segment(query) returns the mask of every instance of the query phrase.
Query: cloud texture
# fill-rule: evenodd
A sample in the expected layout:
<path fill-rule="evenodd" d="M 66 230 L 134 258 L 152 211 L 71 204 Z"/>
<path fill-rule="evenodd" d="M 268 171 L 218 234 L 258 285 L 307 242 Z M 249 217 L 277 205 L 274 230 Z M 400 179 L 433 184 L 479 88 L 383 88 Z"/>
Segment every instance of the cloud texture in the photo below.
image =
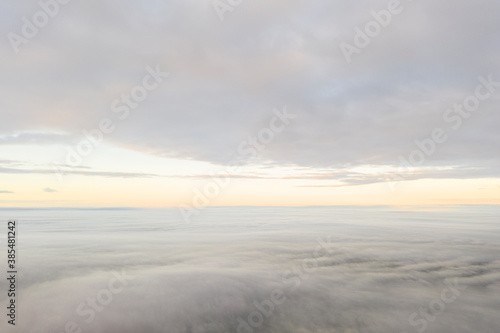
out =
<path fill-rule="evenodd" d="M 67 322 L 74 322 L 85 332 L 246 332 L 241 323 L 253 320 L 250 316 L 279 289 L 285 301 L 275 305 L 259 326 L 250 328 L 255 332 L 417 332 L 425 326 L 425 332 L 493 332 L 500 324 L 496 310 L 499 306 L 500 274 L 498 227 L 493 216 L 498 215 L 498 208 L 471 207 L 434 211 L 395 211 L 378 208 L 355 209 L 339 208 L 218 208 L 210 209 L 192 225 L 185 225 L 174 210 L 121 210 L 75 211 L 61 210 L 3 211 L 20 218 L 23 272 L 20 293 L 18 330 L 40 333 L 63 332 Z M 89 298 L 100 299 L 110 285 L 114 280 L 112 300 L 90 316 Z M 441 299 L 453 299 L 442 309 L 436 306 Z M 125 278 L 123 285 L 116 278 L 117 274 Z M 456 298 L 450 286 L 457 288 Z"/>
<path fill-rule="evenodd" d="M 210 1 L 127 1 L 108 0 L 99 2 L 70 2 L 32 39 L 15 54 L 7 38 L 2 39 L 1 64 L 2 76 L 1 85 L 3 121 L 0 125 L 0 143 L 70 143 L 85 130 L 96 129 L 101 118 L 108 117 L 117 120 L 117 130 L 106 140 L 118 146 L 159 155 L 226 163 L 237 154 L 238 144 L 267 124 L 273 108 L 287 107 L 298 119 L 262 152 L 262 158 L 280 164 L 333 168 L 361 165 L 398 165 L 400 156 L 407 157 L 416 147 L 414 141 L 429 137 L 435 127 L 443 128 L 449 137 L 426 162 L 426 166 L 488 167 L 496 177 L 499 173 L 498 161 L 490 152 L 498 150 L 500 139 L 496 125 L 500 119 L 497 110 L 499 95 L 495 93 L 455 130 L 443 117 L 445 111 L 474 92 L 479 76 L 493 75 L 494 80 L 500 80 L 497 33 L 500 28 L 496 13 L 500 10 L 498 1 L 402 1 L 404 10 L 348 64 L 338 45 L 342 42 L 353 43 L 355 27 L 363 28 L 372 18 L 370 12 L 387 8 L 387 1 L 315 1 L 244 2 L 220 21 Z M 112 102 L 141 82 L 146 67 L 158 65 L 172 75 L 122 122 L 112 110 Z M 33 2 L 3 4 L 1 31 L 21 33 L 23 15 L 29 18 L 40 8 Z M 470 177 L 480 176 L 483 171 L 476 171 Z"/>

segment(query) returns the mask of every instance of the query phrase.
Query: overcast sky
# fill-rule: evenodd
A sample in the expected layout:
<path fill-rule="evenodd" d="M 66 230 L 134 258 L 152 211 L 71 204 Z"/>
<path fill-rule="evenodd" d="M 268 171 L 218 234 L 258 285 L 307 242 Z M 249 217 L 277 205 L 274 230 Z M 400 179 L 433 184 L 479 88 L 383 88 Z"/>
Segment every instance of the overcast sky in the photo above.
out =
<path fill-rule="evenodd" d="M 48 16 L 37 1 L 3 2 L 0 6 L 1 49 L 0 110 L 0 206 L 153 206 L 192 205 L 198 187 L 202 193 L 212 174 L 225 174 L 232 164 L 230 185 L 221 187 L 208 204 L 269 204 L 286 205 L 317 204 L 414 204 L 499 203 L 500 177 L 499 149 L 500 41 L 498 37 L 500 2 L 492 0 L 392 1 L 244 1 L 235 6 L 209 0 L 76 1 L 47 7 Z M 101 128 L 109 129 L 86 156 L 68 158 L 86 138 L 84 132 Z M 126 103 L 121 99 L 134 92 L 148 91 L 143 100 Z M 456 112 L 452 108 L 467 101 L 472 111 Z M 378 30 L 362 37 L 359 32 L 371 27 Z M 439 140 L 428 143 L 437 128 Z M 428 142 L 419 149 L 415 141 Z M 346 46 L 357 51 L 346 55 Z M 252 149 L 251 137 L 258 138 Z"/>

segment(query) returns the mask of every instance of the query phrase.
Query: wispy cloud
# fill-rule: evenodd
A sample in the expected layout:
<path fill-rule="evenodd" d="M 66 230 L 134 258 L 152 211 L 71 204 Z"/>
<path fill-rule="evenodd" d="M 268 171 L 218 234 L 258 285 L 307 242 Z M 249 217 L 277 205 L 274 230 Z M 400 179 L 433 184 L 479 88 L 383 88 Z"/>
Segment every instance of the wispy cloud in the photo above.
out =
<path fill-rule="evenodd" d="M 64 170 L 64 174 L 67 175 L 93 176 L 104 177 L 132 178 L 149 177 L 159 177 L 155 174 L 146 173 L 124 172 L 97 171 L 88 171 L 68 170 Z M 55 174 L 55 171 L 50 169 L 24 169 L 0 168 L 0 173 L 15 174 Z"/>
<path fill-rule="evenodd" d="M 61 134 L 42 132 L 19 132 L 17 133 L 0 135 L 0 145 L 5 144 L 10 144 L 8 145 L 17 144 L 65 144 L 74 140 L 74 136 L 67 134 Z"/>
<path fill-rule="evenodd" d="M 129 178 L 152 177 L 160 177 L 157 174 L 134 172 L 104 171 L 95 170 L 87 166 L 76 166 L 76 167 L 65 165 L 42 165 L 30 163 L 26 161 L 12 160 L 0 160 L 0 174 L 40 174 L 45 175 L 56 174 L 57 171 L 61 172 L 67 175 L 92 176 L 97 177 L 106 177 Z"/>
<path fill-rule="evenodd" d="M 335 178 L 344 184 L 322 184 L 300 185 L 296 187 L 339 187 L 364 185 L 387 182 L 398 182 L 425 179 L 454 179 L 487 178 L 494 177 L 499 173 L 498 169 L 490 168 L 469 168 L 458 167 L 454 168 L 447 168 L 443 170 L 425 169 L 401 172 L 397 171 L 391 172 L 381 172 L 374 174 L 353 173 L 348 174 L 344 177 Z"/>
<path fill-rule="evenodd" d="M 481 168 L 451 167 L 441 169 L 430 168 L 413 170 L 398 170 L 396 166 L 393 171 L 379 171 L 375 168 L 370 172 L 358 172 L 348 169 L 313 171 L 298 167 L 296 172 L 288 172 L 288 174 L 277 175 L 272 172 L 251 172 L 231 174 L 203 174 L 181 175 L 171 175 L 167 177 L 202 179 L 225 178 L 243 179 L 282 180 L 307 180 L 326 181 L 330 180 L 339 182 L 339 184 L 322 184 L 300 185 L 296 187 L 336 187 L 355 186 L 386 182 L 395 182 L 416 180 L 423 179 L 455 179 L 486 178 L 493 177 L 498 174 L 498 170 L 494 168 L 489 168 L 485 167 Z"/>

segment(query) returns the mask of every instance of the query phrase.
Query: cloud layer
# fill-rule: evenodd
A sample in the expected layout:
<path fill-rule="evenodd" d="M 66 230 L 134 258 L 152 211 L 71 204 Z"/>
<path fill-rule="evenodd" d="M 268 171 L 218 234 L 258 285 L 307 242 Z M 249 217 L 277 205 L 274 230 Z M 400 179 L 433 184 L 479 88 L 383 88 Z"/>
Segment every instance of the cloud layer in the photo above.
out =
<path fill-rule="evenodd" d="M 250 316 L 278 290 L 287 298 L 263 316 L 262 324 L 252 328 L 254 332 L 416 332 L 426 324 L 425 332 L 493 332 L 500 324 L 496 310 L 500 304 L 497 295 L 500 290 L 498 227 L 492 216 L 498 216 L 498 207 L 472 207 L 430 212 L 394 211 L 376 208 L 355 209 L 339 208 L 282 208 L 210 209 L 192 225 L 183 224 L 175 210 L 25 211 L 8 211 L 20 218 L 23 272 L 18 329 L 36 333 L 62 332 L 67 322 L 74 322 L 85 332 L 246 332 L 240 322 L 253 320 Z M 88 301 L 103 296 L 110 287 L 114 292 L 110 302 L 91 313 Z M 447 299 L 444 309 L 435 308 L 441 299 Z M 117 273 L 125 282 L 116 280 Z"/>
<path fill-rule="evenodd" d="M 117 131 L 105 139 L 116 145 L 159 155 L 226 163 L 236 155 L 238 144 L 249 135 L 255 135 L 269 120 L 273 108 L 287 107 L 298 118 L 262 152 L 262 158 L 280 164 L 333 168 L 361 165 L 398 165 L 400 156 L 408 157 L 416 147 L 414 141 L 428 138 L 436 127 L 443 128 L 449 137 L 425 163 L 430 166 L 488 167 L 498 177 L 499 165 L 491 153 L 499 148 L 497 93 L 487 100 L 455 131 L 442 117 L 446 110 L 473 93 L 480 76 L 493 75 L 494 80 L 500 80 L 496 34 L 500 27 L 496 14 L 500 5 L 497 1 L 489 0 L 473 3 L 467 0 L 431 2 L 401 2 L 405 9 L 348 65 L 339 47 L 341 41 L 353 43 L 355 27 L 362 27 L 373 18 L 369 13 L 387 8 L 386 1 L 361 1 L 354 6 L 350 1 L 302 1 L 244 2 L 220 21 L 210 1 L 149 1 L 143 2 L 108 0 L 99 3 L 73 2 L 61 7 L 57 16 L 15 55 L 7 38 L 1 40 L 2 97 L 1 143 L 72 143 L 83 131 L 96 128 L 103 116 L 116 120 Z M 158 65 L 172 75 L 121 122 L 112 110 L 112 102 L 141 82 L 146 67 Z M 29 18 L 40 8 L 35 2 L 3 4 L 2 32 L 21 32 L 23 15 Z M 483 171 L 477 171 L 469 177 L 479 176 Z M 38 135 L 23 135 L 27 130 Z"/>

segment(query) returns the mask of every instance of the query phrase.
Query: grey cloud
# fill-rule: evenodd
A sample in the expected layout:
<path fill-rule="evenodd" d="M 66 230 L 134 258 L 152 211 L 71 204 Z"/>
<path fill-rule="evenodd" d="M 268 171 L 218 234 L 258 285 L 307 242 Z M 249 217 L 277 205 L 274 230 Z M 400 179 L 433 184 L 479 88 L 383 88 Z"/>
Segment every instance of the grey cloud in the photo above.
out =
<path fill-rule="evenodd" d="M 447 281 L 456 281 L 461 295 L 429 324 L 427 332 L 465 332 L 492 331 L 499 325 L 497 292 L 500 285 L 498 231 L 495 220 L 487 218 L 499 208 L 476 207 L 486 214 L 479 218 L 473 207 L 448 209 L 442 212 L 414 212 L 359 208 L 355 212 L 340 207 L 251 210 L 211 209 L 194 225 L 186 226 L 172 210 L 101 211 L 56 211 L 65 223 L 53 219 L 54 212 L 26 211 L 16 213 L 24 223 L 25 232 L 45 237 L 33 237 L 25 250 L 22 305 L 30 320 L 20 320 L 17 329 L 28 331 L 39 329 L 41 333 L 62 331 L 67 321 L 73 321 L 87 332 L 237 332 L 239 318 L 247 319 L 256 309 L 255 303 L 266 302 L 275 288 L 282 290 L 286 298 L 254 332 L 326 332 L 333 331 L 398 332 L 415 330 L 408 318 L 420 308 L 428 309 L 430 302 L 441 297 Z M 76 313 L 78 306 L 107 287 L 116 271 L 134 277 L 90 323 Z M 316 262 L 319 268 L 308 273 L 303 270 L 303 262 Z M 315 253 L 320 237 L 327 246 L 318 257 Z M 483 227 L 477 228 L 470 223 L 472 218 Z M 0 321 L 6 332 L 14 332 Z M 63 248 L 64 255 L 53 255 Z M 0 288 L 7 283 L 0 280 Z"/>
<path fill-rule="evenodd" d="M 133 178 L 138 177 L 157 177 L 158 175 L 154 174 L 130 172 L 122 172 L 104 171 L 94 170 L 87 166 L 72 166 L 63 164 L 45 165 L 35 165 L 26 161 L 10 160 L 0 160 L 0 173 L 9 174 L 43 174 L 48 175 L 52 174 L 55 176 L 56 174 L 69 175 L 95 176 L 110 177 Z"/>
<path fill-rule="evenodd" d="M 356 172 L 346 169 L 342 169 L 334 171 L 312 172 L 298 168 L 296 170 L 301 172 L 292 173 L 288 175 L 280 176 L 276 176 L 262 172 L 232 173 L 199 174 L 187 175 L 172 175 L 168 177 L 203 179 L 223 178 L 221 179 L 256 179 L 283 180 L 287 179 L 306 180 L 334 180 L 339 181 L 343 184 L 329 185 L 322 184 L 310 185 L 299 185 L 296 187 L 339 187 L 363 185 L 385 182 L 398 182 L 422 179 L 455 179 L 486 178 L 495 177 L 499 171 L 498 169 L 485 167 L 481 168 L 474 168 L 452 167 L 440 170 L 428 169 L 400 170 L 394 165 L 395 171 L 389 172 L 385 171 L 381 172 L 366 173 Z"/>
<path fill-rule="evenodd" d="M 49 169 L 30 169 L 10 168 L 0 167 L 0 173 L 9 174 L 43 174 L 48 175 L 52 174 L 55 176 L 56 174 L 67 175 L 93 176 L 108 177 L 128 178 L 147 177 L 156 177 L 159 175 L 153 174 L 144 173 L 124 172 L 90 171 L 84 171 L 68 169 L 61 168 Z"/>
<path fill-rule="evenodd" d="M 320 176 L 315 179 L 334 179 L 342 182 L 345 184 L 333 185 L 301 185 L 297 187 L 338 187 L 364 185 L 385 182 L 398 182 L 425 179 L 459 179 L 482 178 L 486 178 L 495 177 L 500 170 L 491 168 L 451 168 L 444 170 L 437 171 L 435 170 L 425 170 L 401 172 L 400 171 L 392 172 L 381 172 L 377 174 L 348 173 L 342 177 L 336 177 Z M 296 177 L 300 179 L 309 179 L 306 177 Z"/>
<path fill-rule="evenodd" d="M 0 133 L 49 130 L 66 132 L 79 137 L 83 130 L 95 128 L 103 116 L 116 120 L 117 130 L 106 139 L 115 145 L 159 155 L 226 163 L 236 156 L 238 144 L 249 135 L 255 135 L 269 119 L 272 108 L 286 105 L 291 113 L 297 114 L 297 119 L 262 152 L 262 158 L 280 164 L 292 163 L 303 166 L 339 168 L 366 164 L 393 165 L 416 148 L 413 141 L 428 137 L 435 127 L 444 127 L 450 137 L 426 162 L 427 166 L 461 166 L 473 168 L 498 163 L 490 152 L 498 150 L 500 139 L 496 125 L 500 119 L 497 111 L 498 95 L 483 103 L 458 131 L 453 131 L 442 118 L 444 111 L 473 92 L 479 75 L 490 75 L 500 80 L 497 56 L 500 50 L 495 33 L 500 27 L 495 13 L 500 9 L 498 1 L 490 0 L 473 3 L 467 0 L 431 2 L 404 2 L 405 10 L 348 66 L 338 46 L 339 41 L 351 42 L 355 26 L 362 26 L 371 19 L 370 11 L 386 8 L 387 1 L 361 1 L 354 5 L 347 1 L 249 3 L 242 4 L 223 22 L 219 21 L 209 2 L 188 1 L 159 3 L 155 1 L 138 2 L 106 0 L 97 5 L 87 2 L 73 3 L 61 9 L 61 13 L 15 56 L 4 37 L 2 54 L 2 110 L 7 110 L 0 126 Z M 158 64 L 173 74 L 121 123 L 111 109 L 112 101 L 141 81 L 145 66 Z M 2 31 L 19 31 L 22 18 L 37 8 L 15 3 L 9 5 L 9 19 L 1 22 Z M 54 142 L 40 138 L 39 142 Z"/>
<path fill-rule="evenodd" d="M 111 177 L 126 178 L 149 177 L 155 177 L 158 175 L 145 173 L 123 172 L 116 172 L 94 171 L 85 171 L 69 170 L 65 170 L 61 173 L 64 175 L 71 175 L 92 176 Z M 28 170 L 20 169 L 16 169 L 0 168 L 0 173 L 25 174 L 52 174 L 56 175 L 57 171 L 48 169 L 34 169 Z"/>

